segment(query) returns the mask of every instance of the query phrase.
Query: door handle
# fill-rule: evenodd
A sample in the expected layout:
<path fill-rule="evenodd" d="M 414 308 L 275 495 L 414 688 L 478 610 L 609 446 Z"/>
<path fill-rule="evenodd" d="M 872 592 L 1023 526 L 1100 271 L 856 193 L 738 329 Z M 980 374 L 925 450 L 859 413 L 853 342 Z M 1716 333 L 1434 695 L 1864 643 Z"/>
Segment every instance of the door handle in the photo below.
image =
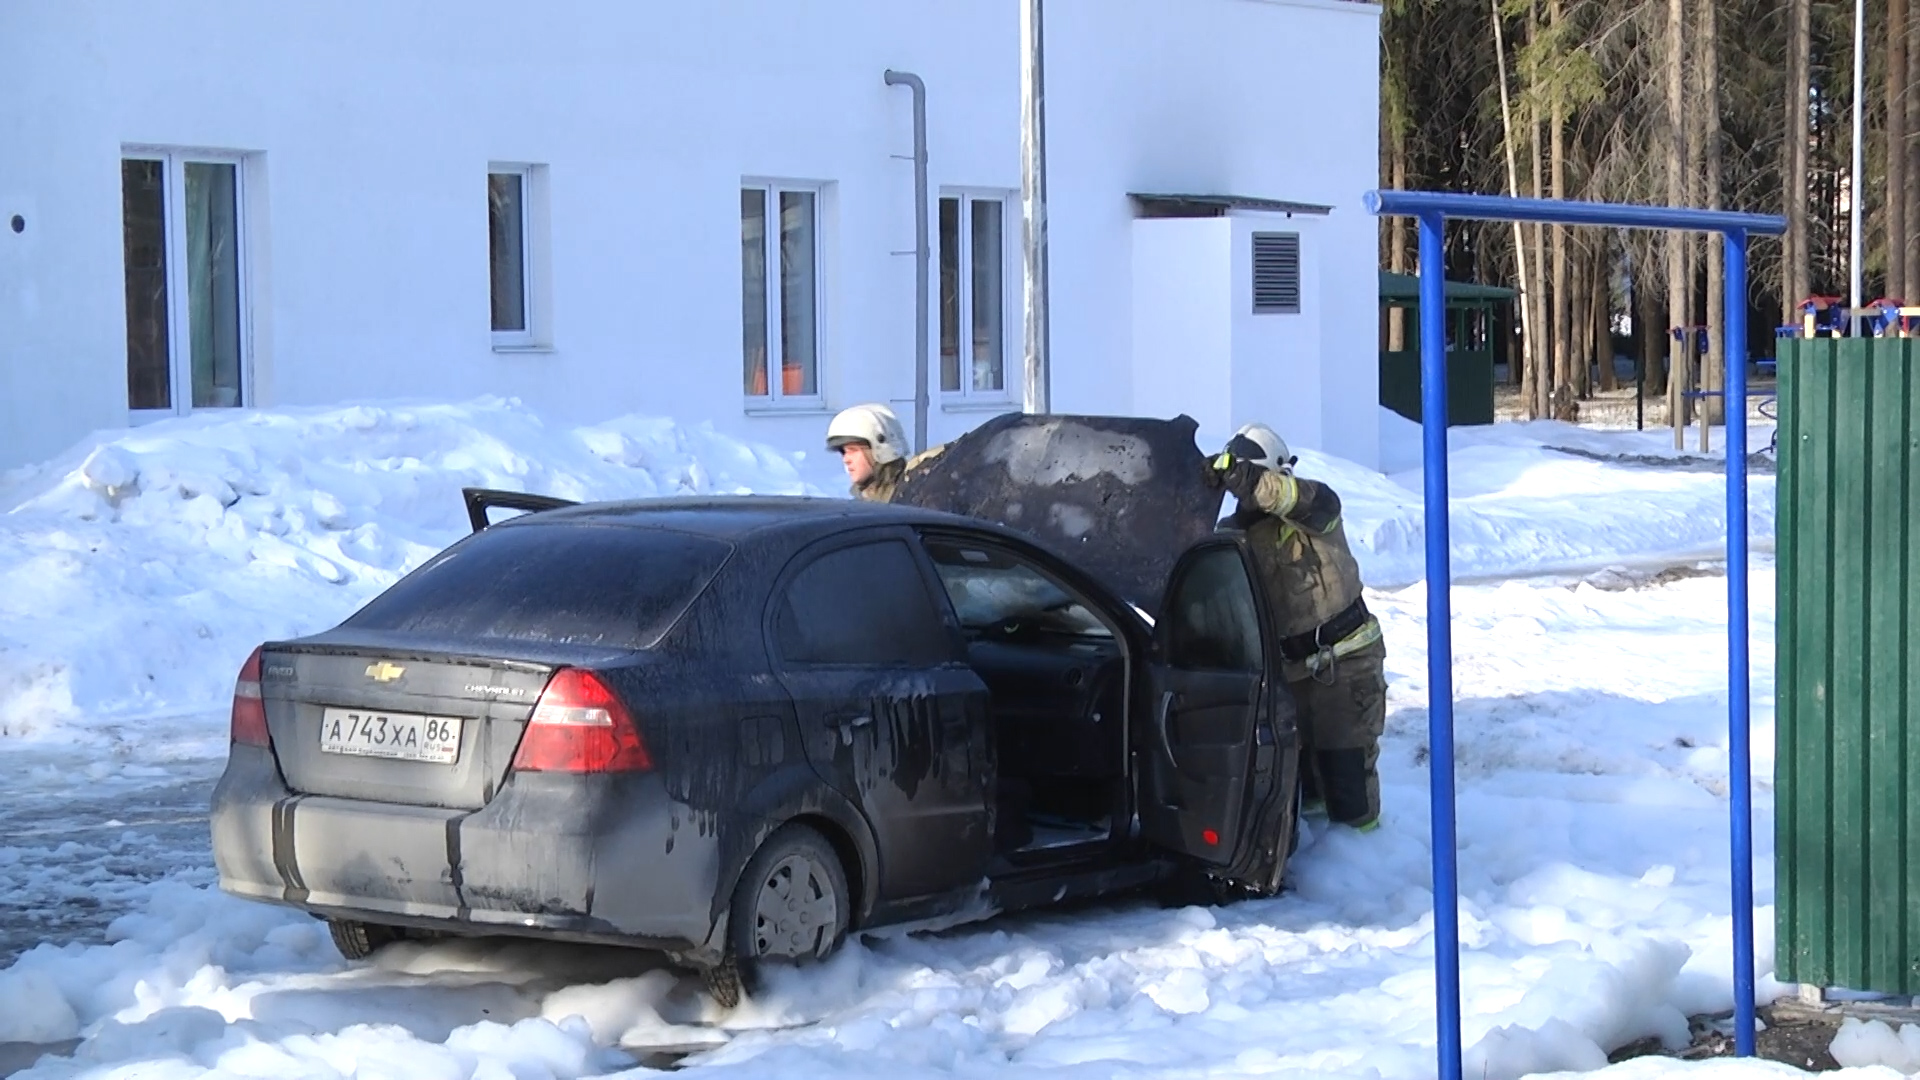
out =
<path fill-rule="evenodd" d="M 1168 690 L 1163 692 L 1157 704 L 1154 727 L 1161 748 L 1170 765 L 1179 772 L 1179 761 L 1172 751 L 1168 730 L 1171 708 L 1176 696 L 1174 691 Z"/>
<path fill-rule="evenodd" d="M 842 730 L 852 730 L 867 726 L 873 723 L 873 717 L 869 714 L 843 714 L 829 718 L 828 722 L 830 726 Z"/>

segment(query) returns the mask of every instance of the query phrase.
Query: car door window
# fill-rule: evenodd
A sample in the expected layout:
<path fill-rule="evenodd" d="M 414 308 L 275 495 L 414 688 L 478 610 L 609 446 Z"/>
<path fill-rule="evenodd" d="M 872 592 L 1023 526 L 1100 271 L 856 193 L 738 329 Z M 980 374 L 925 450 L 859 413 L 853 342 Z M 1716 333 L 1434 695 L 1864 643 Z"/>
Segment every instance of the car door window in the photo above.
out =
<path fill-rule="evenodd" d="M 970 634 L 1015 632 L 1022 629 L 1076 636 L 1110 638 L 1113 631 L 1084 602 L 1034 566 L 994 547 L 942 539 L 931 539 L 925 544 L 963 628 Z"/>
<path fill-rule="evenodd" d="M 1264 666 L 1259 613 L 1244 561 L 1235 547 L 1221 546 L 1196 555 L 1170 592 L 1161 619 L 1168 633 L 1168 662 L 1175 668 L 1196 671 L 1260 671 Z"/>
<path fill-rule="evenodd" d="M 927 588 L 918 563 L 904 541 L 886 540 L 839 548 L 818 557 L 791 579 L 777 603 L 775 629 L 780 654 L 789 663 L 871 666 L 926 667 L 957 659 L 955 643 Z"/>

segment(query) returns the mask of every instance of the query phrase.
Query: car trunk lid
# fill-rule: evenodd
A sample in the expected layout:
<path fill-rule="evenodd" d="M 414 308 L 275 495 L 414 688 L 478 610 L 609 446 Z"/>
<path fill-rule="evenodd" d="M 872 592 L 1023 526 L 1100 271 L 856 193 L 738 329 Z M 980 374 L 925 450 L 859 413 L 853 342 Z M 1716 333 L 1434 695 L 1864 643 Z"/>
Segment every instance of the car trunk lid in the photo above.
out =
<path fill-rule="evenodd" d="M 1170 420 L 1127 417 L 1009 414 L 993 419 L 956 440 L 907 475 L 896 490 L 894 502 L 990 520 L 1031 535 L 1076 561 L 1133 604 L 1155 617 L 1173 564 L 1189 546 L 1214 532 L 1224 493 L 1206 482 L 1208 461 L 1195 442 L 1196 421 L 1183 415 Z"/>
<path fill-rule="evenodd" d="M 413 635 L 335 632 L 315 638 L 266 645 L 262 650 L 261 691 L 274 751 L 289 788 L 297 793 L 456 809 L 477 809 L 487 804 L 505 780 L 534 709 L 553 674 L 564 666 L 590 666 L 619 660 L 627 654 L 616 650 L 574 647 L 515 648 L 511 659 L 481 647 L 444 642 L 425 649 Z"/>

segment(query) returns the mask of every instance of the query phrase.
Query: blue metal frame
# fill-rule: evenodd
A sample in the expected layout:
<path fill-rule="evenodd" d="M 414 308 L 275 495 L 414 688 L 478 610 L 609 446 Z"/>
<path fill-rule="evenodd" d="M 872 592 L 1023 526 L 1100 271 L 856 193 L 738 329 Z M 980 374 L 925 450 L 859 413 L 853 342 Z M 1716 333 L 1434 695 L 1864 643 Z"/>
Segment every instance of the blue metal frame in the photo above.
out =
<path fill-rule="evenodd" d="M 1747 398 L 1748 237 L 1752 234 L 1780 236 L 1787 228 L 1783 217 L 1734 212 L 1429 192 L 1375 191 L 1364 195 L 1364 206 L 1375 216 L 1413 217 L 1418 220 L 1429 675 L 1429 728 L 1436 942 L 1435 992 L 1438 1015 L 1438 1065 L 1442 1080 L 1460 1080 L 1462 1068 L 1450 586 L 1444 277 L 1444 222 L 1449 219 L 1714 232 L 1725 237 L 1727 399 L 1740 402 Z M 1729 713 L 1736 1054 L 1752 1057 L 1755 1039 L 1752 851 L 1747 430 L 1743 411 L 1727 423 Z"/>

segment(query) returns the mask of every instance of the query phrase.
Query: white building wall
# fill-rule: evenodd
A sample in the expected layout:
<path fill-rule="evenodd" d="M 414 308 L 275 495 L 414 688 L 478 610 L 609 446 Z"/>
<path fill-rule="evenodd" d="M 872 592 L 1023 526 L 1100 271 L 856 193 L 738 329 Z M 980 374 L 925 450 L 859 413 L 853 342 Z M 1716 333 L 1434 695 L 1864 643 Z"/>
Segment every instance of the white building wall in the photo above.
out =
<path fill-rule="evenodd" d="M 1160 218 L 1132 222 L 1132 400 L 1125 412 L 1168 417 L 1183 413 L 1196 419 L 1203 437 L 1232 431 L 1234 239 L 1229 218 L 1192 219 Z"/>
<path fill-rule="evenodd" d="M 1376 378 L 1362 387 L 1351 379 L 1352 373 L 1339 368 L 1345 361 L 1344 349 L 1327 347 L 1321 324 L 1330 299 L 1324 281 L 1328 245 L 1323 234 L 1330 220 L 1313 216 L 1257 213 L 1233 216 L 1231 314 L 1234 365 L 1231 374 L 1232 415 L 1225 435 L 1252 421 L 1272 425 L 1291 445 L 1321 448 L 1336 445 L 1364 448 L 1367 432 L 1356 438 L 1327 422 L 1320 402 L 1329 393 L 1377 393 L 1377 367 L 1367 368 Z M 1300 312 L 1296 314 L 1255 314 L 1253 310 L 1252 239 L 1255 232 L 1295 233 L 1300 237 Z M 1354 450 L 1332 451 L 1352 458 Z"/>
<path fill-rule="evenodd" d="M 882 82 L 889 66 L 927 80 L 932 187 L 1019 189 L 1018 7 L 967 0 L 817 0 L 804 4 L 709 0 L 691 6 L 563 2 L 539 10 L 495 0 L 431 6 L 352 0 L 326 5 L 262 5 L 223 0 L 128 4 L 105 0 L 18 0 L 0 12 L 0 328 L 0 467 L 48 456 L 89 431 L 128 423 L 119 167 L 123 147 L 154 145 L 246 152 L 253 403 L 272 406 L 411 396 L 515 395 L 562 421 L 633 411 L 665 413 L 784 445 L 812 446 L 835 407 L 887 398 L 912 415 L 913 236 L 911 94 Z M 1361 358 L 1354 402 L 1323 402 L 1329 450 L 1372 463 L 1375 228 L 1358 201 L 1377 176 L 1377 5 L 1346 0 L 1053 0 L 1047 30 L 1055 409 L 1129 412 L 1134 406 L 1131 191 L 1227 192 L 1333 204 L 1324 229 L 1322 337 Z M 795 415 L 752 415 L 741 395 L 739 185 L 743 176 L 823 181 L 824 403 Z M 489 335 L 484 177 L 490 161 L 548 166 L 552 350 L 497 353 Z M 936 348 L 931 435 L 951 439 L 989 414 L 940 404 Z M 1018 287 L 1011 295 L 1006 407 L 1018 407 Z M 1007 271 L 1019 274 L 1017 203 L 1011 203 Z"/>

